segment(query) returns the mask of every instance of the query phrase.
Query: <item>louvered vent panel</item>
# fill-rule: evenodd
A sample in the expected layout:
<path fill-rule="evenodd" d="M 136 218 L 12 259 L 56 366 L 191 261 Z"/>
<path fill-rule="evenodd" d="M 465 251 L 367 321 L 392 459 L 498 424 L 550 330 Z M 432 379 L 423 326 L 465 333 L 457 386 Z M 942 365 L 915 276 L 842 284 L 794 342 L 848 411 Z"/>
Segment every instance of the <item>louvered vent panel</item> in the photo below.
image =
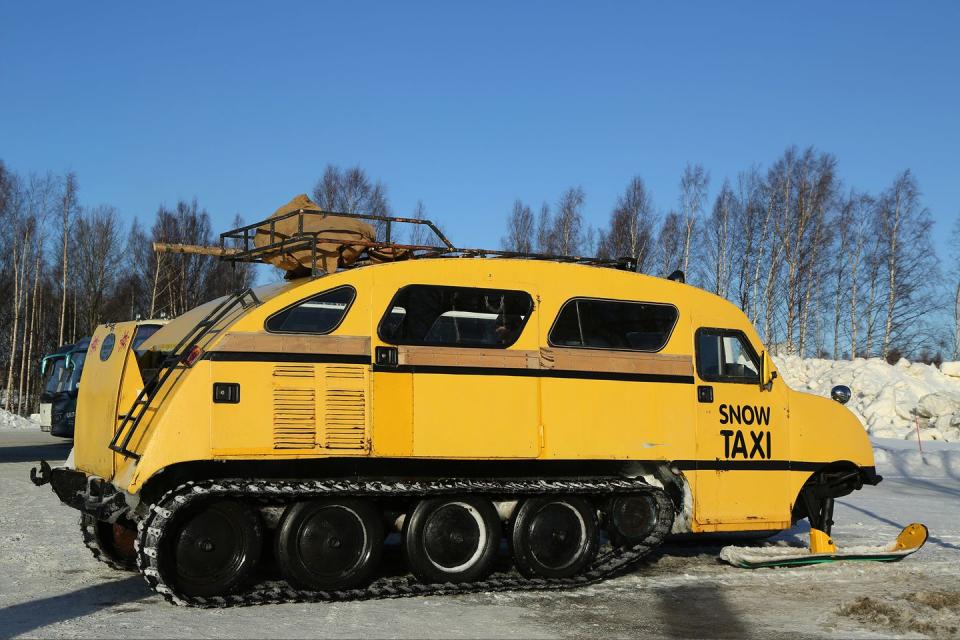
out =
<path fill-rule="evenodd" d="M 315 387 L 314 365 L 291 364 L 275 365 L 274 372 L 273 409 L 274 425 L 274 449 L 311 449 L 316 447 L 316 421 L 317 393 Z"/>
<path fill-rule="evenodd" d="M 327 367 L 325 376 L 326 388 L 324 423 L 324 446 L 329 449 L 352 450 L 362 450 L 367 447 L 366 430 L 367 419 L 366 392 L 366 369 L 360 365 L 356 367 L 331 365 Z"/>

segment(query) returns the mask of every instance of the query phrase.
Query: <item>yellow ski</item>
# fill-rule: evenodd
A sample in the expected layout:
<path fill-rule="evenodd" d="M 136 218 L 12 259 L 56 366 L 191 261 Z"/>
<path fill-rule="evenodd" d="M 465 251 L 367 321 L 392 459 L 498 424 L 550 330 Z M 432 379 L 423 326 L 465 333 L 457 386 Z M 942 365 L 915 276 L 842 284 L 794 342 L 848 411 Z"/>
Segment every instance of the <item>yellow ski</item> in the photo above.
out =
<path fill-rule="evenodd" d="M 721 549 L 720 558 L 736 567 L 749 568 L 792 566 L 798 566 L 848 560 L 888 562 L 898 561 L 920 549 L 928 538 L 928 531 L 925 525 L 918 523 L 912 523 L 904 528 L 893 542 L 883 546 L 863 546 L 838 549 L 828 535 L 817 529 L 811 529 L 811 542 L 810 549 L 805 551 L 796 547 L 742 547 L 728 546 Z"/>

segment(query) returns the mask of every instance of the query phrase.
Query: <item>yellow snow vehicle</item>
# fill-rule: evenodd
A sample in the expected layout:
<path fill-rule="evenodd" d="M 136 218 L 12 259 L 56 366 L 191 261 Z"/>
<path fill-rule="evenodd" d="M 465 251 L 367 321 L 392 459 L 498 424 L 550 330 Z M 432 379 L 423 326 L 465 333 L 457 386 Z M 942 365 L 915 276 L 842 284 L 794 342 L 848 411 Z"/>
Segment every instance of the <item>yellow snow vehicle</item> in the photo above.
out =
<path fill-rule="evenodd" d="M 92 338 L 80 394 L 73 466 L 40 470 L 63 501 L 98 522 L 118 524 L 100 547 L 115 557 L 131 557 L 149 584 L 174 602 L 201 606 L 584 586 L 630 568 L 672 533 L 776 531 L 808 517 L 814 529 L 815 551 L 828 551 L 833 499 L 880 480 L 864 428 L 841 403 L 789 390 L 743 312 L 717 296 L 678 281 L 637 274 L 627 262 L 456 248 L 427 220 L 325 213 L 303 196 L 267 220 L 222 234 L 224 259 L 278 263 L 306 275 L 212 301 L 172 321 L 151 337 L 142 356 L 130 351 L 131 324 L 101 325 Z M 391 228 L 403 224 L 424 224 L 439 237 L 436 246 L 392 243 Z M 404 570 L 381 568 L 382 550 L 396 545 L 398 532 Z"/>

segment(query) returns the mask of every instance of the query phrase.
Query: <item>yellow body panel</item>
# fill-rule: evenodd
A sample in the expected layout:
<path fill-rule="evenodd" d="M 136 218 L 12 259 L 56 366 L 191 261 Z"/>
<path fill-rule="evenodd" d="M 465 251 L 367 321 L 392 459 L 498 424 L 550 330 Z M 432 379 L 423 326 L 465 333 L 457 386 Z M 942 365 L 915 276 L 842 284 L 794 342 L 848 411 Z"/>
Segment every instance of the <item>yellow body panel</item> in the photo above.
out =
<path fill-rule="evenodd" d="M 134 442 L 140 461 L 123 459 L 114 478 L 105 458 L 88 466 L 135 495 L 157 472 L 182 462 L 239 459 L 262 460 L 344 457 L 522 460 L 617 460 L 659 463 L 684 477 L 693 496 L 693 531 L 770 529 L 789 526 L 794 499 L 814 466 L 843 461 L 872 468 L 873 454 L 864 430 L 853 415 L 837 403 L 793 391 L 779 378 L 768 391 L 754 385 L 702 381 L 694 362 L 696 329 L 707 326 L 742 331 L 758 355 L 765 349 L 743 313 L 727 301 L 688 285 L 623 271 L 543 261 L 498 259 L 420 259 L 353 269 L 322 277 L 275 285 L 259 290 L 262 303 L 233 316 L 203 343 L 206 356 L 191 367 L 181 366 L 156 399 Z M 410 283 L 526 290 L 536 304 L 516 343 L 504 350 L 399 346 L 397 372 L 371 366 L 378 347 L 392 347 L 378 337 L 378 325 L 397 290 Z M 657 354 L 550 346 L 547 337 L 562 304 L 575 297 L 663 303 L 677 307 L 679 319 L 665 347 Z M 357 295 L 342 323 L 328 336 L 270 334 L 264 327 L 268 317 L 315 294 L 345 285 L 354 287 Z M 115 371 L 77 409 L 84 442 L 102 442 L 116 423 L 104 408 L 118 392 Z M 204 313 L 194 311 L 191 318 L 174 321 L 153 338 L 153 346 L 172 346 Z M 720 405 L 748 406 L 768 416 L 764 423 L 724 421 Z M 240 384 L 239 403 L 212 403 L 214 382 Z M 731 451 L 732 435 L 723 431 L 740 431 L 754 452 Z M 698 386 L 713 386 L 713 403 L 698 402 Z M 121 374 L 124 399 L 136 387 Z"/>
<path fill-rule="evenodd" d="M 110 479 L 114 474 L 114 453 L 104 444 L 110 441 L 118 425 L 118 414 L 123 412 L 136 394 L 142 384 L 135 362 L 131 365 L 132 354 L 130 348 L 137 323 L 133 321 L 110 325 L 102 325 L 93 333 L 86 357 L 86 364 L 78 395 L 76 425 L 82 425 L 75 438 L 74 457 L 77 468 L 90 474 Z M 105 340 L 112 340 L 113 346 L 109 351 L 101 349 Z M 87 373 L 88 367 L 93 373 Z"/>

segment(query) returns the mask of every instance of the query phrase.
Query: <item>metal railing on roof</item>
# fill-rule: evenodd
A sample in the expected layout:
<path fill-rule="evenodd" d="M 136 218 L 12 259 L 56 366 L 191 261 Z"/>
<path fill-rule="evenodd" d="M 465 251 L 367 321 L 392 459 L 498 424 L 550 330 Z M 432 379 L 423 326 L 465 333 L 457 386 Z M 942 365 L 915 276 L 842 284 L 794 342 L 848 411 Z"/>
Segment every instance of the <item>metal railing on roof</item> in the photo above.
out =
<path fill-rule="evenodd" d="M 542 260 L 601 266 L 635 271 L 636 263 L 632 258 L 604 259 L 595 257 L 475 248 L 455 247 L 432 221 L 424 219 L 301 209 L 223 232 L 220 236 L 220 247 L 201 252 L 214 254 L 225 260 L 239 262 L 267 262 L 279 255 L 303 251 L 311 251 L 311 272 L 316 276 L 323 272 L 317 266 L 318 245 L 338 245 L 342 248 L 361 247 L 363 252 L 356 262 L 346 268 L 388 260 L 383 256 L 391 253 L 398 259 L 436 258 L 441 257 L 488 257 Z M 383 240 L 345 239 L 341 236 L 325 236 L 323 231 L 310 231 L 309 217 L 340 217 L 383 223 Z M 423 225 L 437 238 L 437 244 L 413 244 L 393 241 L 392 234 L 396 224 Z M 277 223 L 293 217 L 297 219 L 296 232 L 289 234 L 277 232 Z M 257 246 L 254 240 L 258 233 L 268 235 L 266 244 Z M 375 260 L 371 260 L 371 252 L 381 253 Z M 168 250 L 176 251 L 176 245 L 167 245 Z M 182 251 L 191 252 L 189 247 L 180 246 Z"/>

